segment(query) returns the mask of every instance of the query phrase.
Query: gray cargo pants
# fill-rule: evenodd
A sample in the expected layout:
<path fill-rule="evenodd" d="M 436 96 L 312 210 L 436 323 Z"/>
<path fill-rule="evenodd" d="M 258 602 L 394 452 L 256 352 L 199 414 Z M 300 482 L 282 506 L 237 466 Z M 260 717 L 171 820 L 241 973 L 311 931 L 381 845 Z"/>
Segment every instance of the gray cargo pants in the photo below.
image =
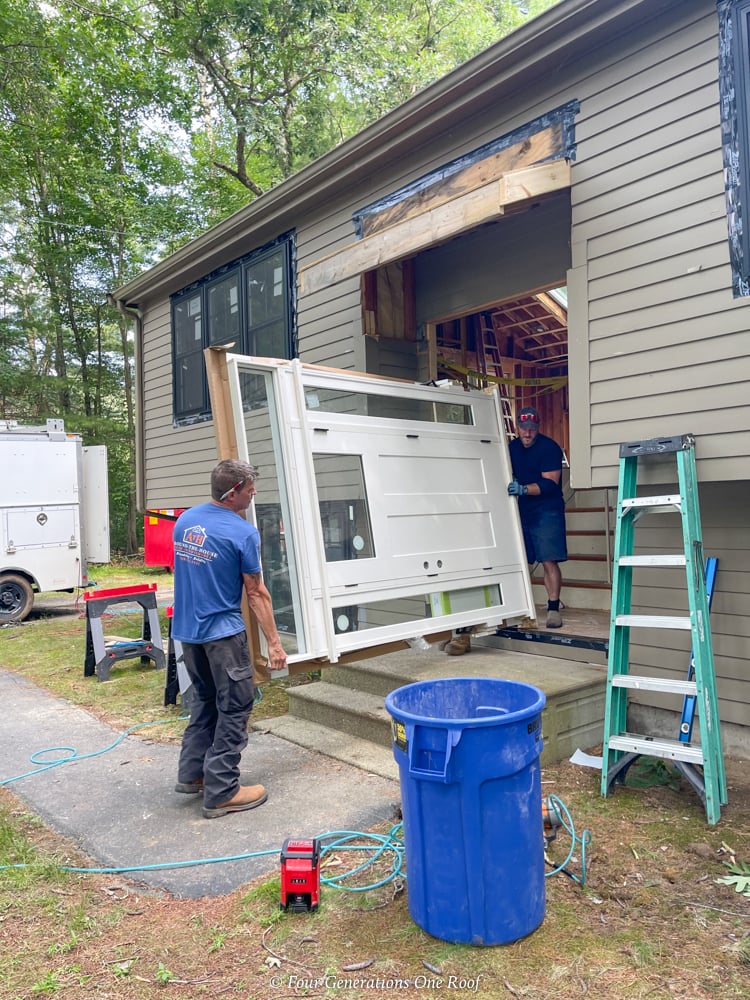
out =
<path fill-rule="evenodd" d="M 178 768 L 178 781 L 188 783 L 202 778 L 204 783 L 204 807 L 213 808 L 230 800 L 238 792 L 240 773 L 239 764 L 242 751 L 248 743 L 247 725 L 253 703 L 255 691 L 246 635 L 244 631 L 232 636 L 200 644 L 183 643 L 184 664 L 192 682 L 190 720 L 183 737 Z"/>

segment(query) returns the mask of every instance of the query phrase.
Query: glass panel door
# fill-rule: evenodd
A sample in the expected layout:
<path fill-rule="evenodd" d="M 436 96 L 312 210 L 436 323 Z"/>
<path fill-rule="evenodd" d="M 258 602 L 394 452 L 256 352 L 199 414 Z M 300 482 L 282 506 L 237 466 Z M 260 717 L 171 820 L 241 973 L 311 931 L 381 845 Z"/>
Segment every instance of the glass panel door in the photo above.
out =
<path fill-rule="evenodd" d="M 257 493 L 250 510 L 261 536 L 261 553 L 264 581 L 271 595 L 277 628 L 287 656 L 305 652 L 305 633 L 303 617 L 300 608 L 294 553 L 294 541 L 287 529 L 290 519 L 286 479 L 279 435 L 272 373 L 245 369 L 239 375 L 239 392 L 242 414 L 243 438 L 241 444 L 246 447 L 245 459 L 258 468 Z"/>
<path fill-rule="evenodd" d="M 264 572 L 290 661 L 322 657 L 334 663 L 341 653 L 463 626 L 517 622 L 535 613 L 516 502 L 505 489 L 512 476 L 497 395 L 385 380 L 327 370 L 298 362 L 230 356 L 230 383 L 239 450 L 261 469 L 254 514 L 262 535 Z"/>

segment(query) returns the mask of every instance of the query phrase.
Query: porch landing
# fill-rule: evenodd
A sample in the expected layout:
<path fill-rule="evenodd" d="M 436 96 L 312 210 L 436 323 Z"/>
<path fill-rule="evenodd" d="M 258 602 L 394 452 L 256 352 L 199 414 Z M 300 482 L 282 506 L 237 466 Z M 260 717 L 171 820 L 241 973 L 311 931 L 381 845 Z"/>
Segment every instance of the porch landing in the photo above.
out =
<path fill-rule="evenodd" d="M 569 757 L 577 748 L 586 749 L 602 742 L 607 667 L 590 650 L 565 648 L 563 657 L 538 652 L 535 643 L 524 643 L 524 650 L 497 648 L 504 640 L 489 636 L 472 640 L 472 652 L 461 657 L 449 657 L 434 644 L 424 651 L 409 649 L 342 666 L 336 665 L 323 668 L 320 680 L 289 688 L 288 715 L 256 722 L 252 728 L 257 731 L 270 732 L 293 743 L 387 778 L 399 779 L 391 747 L 391 718 L 383 702 L 388 693 L 411 682 L 448 677 L 474 676 L 491 677 L 526 682 L 543 690 L 547 699 L 542 719 L 544 743 L 542 765 Z"/>

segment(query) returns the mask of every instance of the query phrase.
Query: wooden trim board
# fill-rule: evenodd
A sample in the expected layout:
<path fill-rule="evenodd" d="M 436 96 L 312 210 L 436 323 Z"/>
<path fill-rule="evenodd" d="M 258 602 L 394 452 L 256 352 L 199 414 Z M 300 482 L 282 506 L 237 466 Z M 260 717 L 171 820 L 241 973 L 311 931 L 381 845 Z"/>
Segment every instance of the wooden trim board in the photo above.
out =
<path fill-rule="evenodd" d="M 388 263 L 413 255 L 487 222 L 500 218 L 510 206 L 518 207 L 524 202 L 569 187 L 571 171 L 569 161 L 559 160 L 509 173 L 487 185 L 459 196 L 437 207 L 350 244 L 302 269 L 300 275 L 300 295 L 308 295 Z"/>

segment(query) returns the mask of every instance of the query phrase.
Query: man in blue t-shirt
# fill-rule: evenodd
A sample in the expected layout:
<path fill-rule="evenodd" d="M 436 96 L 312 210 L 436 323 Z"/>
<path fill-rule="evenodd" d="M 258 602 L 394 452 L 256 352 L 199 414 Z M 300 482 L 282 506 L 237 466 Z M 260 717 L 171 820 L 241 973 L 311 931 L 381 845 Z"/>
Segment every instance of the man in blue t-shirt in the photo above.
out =
<path fill-rule="evenodd" d="M 262 580 L 258 530 L 243 517 L 254 496 L 257 468 L 241 460 L 224 460 L 211 473 L 211 501 L 186 510 L 177 519 L 173 535 L 175 556 L 172 637 L 182 643 L 185 666 L 191 681 L 190 720 L 183 737 L 175 791 L 186 793 L 203 793 L 203 816 L 212 818 L 257 807 L 268 799 L 263 785 L 241 786 L 239 765 L 241 754 L 248 742 L 247 725 L 255 695 L 253 675 L 241 602 L 244 589 L 250 610 L 267 640 L 270 670 L 284 670 L 287 659 L 277 632 L 270 595 Z"/>
<path fill-rule="evenodd" d="M 546 628 L 559 628 L 563 624 L 560 612 L 560 593 L 562 578 L 559 563 L 567 560 L 564 502 L 561 483 L 563 456 L 562 450 L 555 441 L 539 432 L 540 415 L 534 407 L 525 407 L 518 414 L 516 424 L 518 436 L 508 445 L 514 479 L 508 486 L 508 495 L 519 497 L 519 511 L 529 565 L 540 561 L 543 567 L 544 585 L 548 596 Z"/>

